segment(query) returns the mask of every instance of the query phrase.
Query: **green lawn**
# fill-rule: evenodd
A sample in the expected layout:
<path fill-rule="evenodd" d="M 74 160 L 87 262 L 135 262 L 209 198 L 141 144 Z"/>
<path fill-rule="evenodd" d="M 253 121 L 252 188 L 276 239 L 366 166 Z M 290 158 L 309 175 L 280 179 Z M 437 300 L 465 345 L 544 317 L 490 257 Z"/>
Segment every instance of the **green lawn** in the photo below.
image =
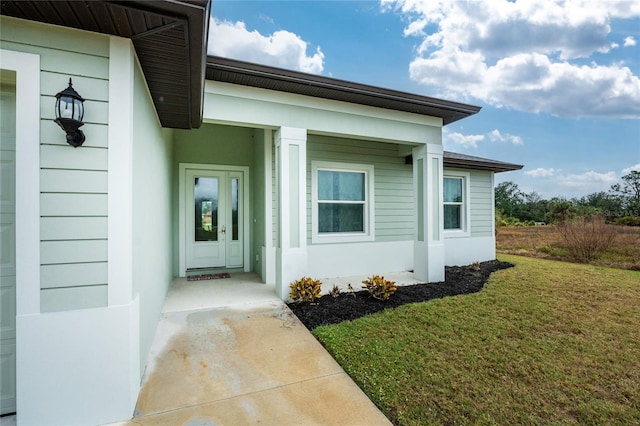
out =
<path fill-rule="evenodd" d="M 614 269 L 522 257 L 503 255 L 499 259 L 514 263 L 517 267 L 495 273 L 480 293 L 409 305 L 341 324 L 316 328 L 313 332 L 354 380 L 394 423 L 402 425 L 449 424 L 640 424 L 640 272 Z"/>

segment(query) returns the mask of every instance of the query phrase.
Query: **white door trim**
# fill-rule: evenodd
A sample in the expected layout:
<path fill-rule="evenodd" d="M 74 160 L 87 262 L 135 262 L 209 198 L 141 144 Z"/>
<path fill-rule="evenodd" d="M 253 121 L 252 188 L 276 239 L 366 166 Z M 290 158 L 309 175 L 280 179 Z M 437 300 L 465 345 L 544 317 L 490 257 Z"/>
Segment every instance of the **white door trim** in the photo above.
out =
<path fill-rule="evenodd" d="M 250 172 L 248 166 L 239 166 L 219 165 L 192 163 L 179 163 L 179 188 L 178 211 L 178 221 L 177 225 L 179 230 L 178 234 L 179 258 L 179 276 L 186 276 L 186 230 L 184 225 L 186 222 L 186 207 L 185 178 L 187 169 L 212 170 L 235 172 L 242 172 L 244 177 L 243 180 L 243 213 L 242 222 L 244 230 L 243 235 L 243 245 L 244 271 L 249 272 L 251 268 L 250 255 L 251 251 L 250 242 L 250 199 L 249 192 Z"/>

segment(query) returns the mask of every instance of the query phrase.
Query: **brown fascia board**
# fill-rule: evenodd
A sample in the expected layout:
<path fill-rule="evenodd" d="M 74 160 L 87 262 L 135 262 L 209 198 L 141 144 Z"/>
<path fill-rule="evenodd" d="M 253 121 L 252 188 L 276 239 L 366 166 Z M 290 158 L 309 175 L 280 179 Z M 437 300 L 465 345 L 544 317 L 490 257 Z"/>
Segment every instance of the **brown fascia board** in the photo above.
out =
<path fill-rule="evenodd" d="M 443 165 L 446 167 L 456 167 L 468 169 L 483 170 L 492 171 L 497 173 L 502 172 L 513 171 L 522 169 L 523 165 L 504 162 L 473 156 L 466 155 L 447 151 L 444 151 L 443 158 Z"/>
<path fill-rule="evenodd" d="M 442 118 L 443 126 L 477 113 L 481 108 L 476 106 L 388 89 L 327 77 L 232 59 L 213 56 L 207 56 L 207 66 L 206 79 L 274 90 L 340 101 L 348 102 Z"/>

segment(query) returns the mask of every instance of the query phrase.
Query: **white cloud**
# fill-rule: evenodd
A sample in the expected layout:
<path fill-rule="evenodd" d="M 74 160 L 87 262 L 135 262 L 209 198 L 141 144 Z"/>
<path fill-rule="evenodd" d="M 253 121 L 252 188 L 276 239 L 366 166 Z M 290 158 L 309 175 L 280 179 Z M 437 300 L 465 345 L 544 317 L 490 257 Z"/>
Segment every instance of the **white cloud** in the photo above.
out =
<path fill-rule="evenodd" d="M 546 169 L 544 168 L 536 168 L 536 169 L 525 171 L 524 174 L 527 175 L 538 178 L 539 177 L 545 178 L 546 177 L 550 177 L 554 175 L 555 171 L 553 168 Z"/>
<path fill-rule="evenodd" d="M 208 50 L 209 54 L 237 59 L 289 69 L 318 74 L 322 72 L 324 65 L 324 55 L 319 46 L 311 56 L 307 54 L 308 43 L 297 35 L 288 31 L 277 31 L 270 35 L 263 35 L 256 31 L 249 31 L 243 22 L 232 23 L 227 21 L 221 21 L 211 18 L 210 22 Z"/>
<path fill-rule="evenodd" d="M 558 178 L 556 183 L 560 186 L 578 191 L 578 190 L 585 193 L 590 193 L 609 190 L 610 186 L 617 182 L 617 178 L 616 173 L 612 171 L 602 173 L 593 171 L 589 171 L 581 174 L 569 174 Z"/>
<path fill-rule="evenodd" d="M 630 173 L 632 171 L 639 171 L 640 173 L 640 163 L 639 163 L 627 168 L 626 168 L 622 170 L 622 175 L 626 175 Z"/>
<path fill-rule="evenodd" d="M 523 141 L 521 137 L 509 134 L 503 134 L 497 129 L 485 134 L 466 135 L 458 132 L 451 132 L 446 126 L 443 130 L 443 144 L 448 145 L 449 143 L 459 145 L 468 148 L 477 148 L 479 142 L 483 141 L 487 138 L 493 141 L 510 143 L 514 145 L 522 145 Z"/>
<path fill-rule="evenodd" d="M 640 18 L 640 2 L 632 0 L 597 2 L 586 0 L 509 1 L 505 0 L 483 1 L 459 1 L 381 0 L 387 10 L 392 9 L 405 16 L 409 22 L 404 34 L 423 38 L 410 67 L 410 77 L 417 82 L 437 88 L 448 96 L 476 98 L 493 105 L 532 112 L 543 112 L 565 117 L 609 117 L 640 118 L 640 79 L 627 67 L 617 63 L 604 65 L 594 63 L 587 65 L 576 63 L 575 58 L 587 58 L 596 52 L 607 53 L 615 46 L 609 39 L 612 19 Z"/>
<path fill-rule="evenodd" d="M 523 145 L 523 141 L 521 137 L 509 134 L 502 134 L 498 129 L 494 129 L 493 131 L 489 133 L 489 136 L 492 141 L 503 142 L 507 142 L 511 143 L 515 145 Z"/>
<path fill-rule="evenodd" d="M 624 47 L 631 47 L 636 46 L 637 43 L 633 36 L 629 36 L 625 38 L 623 44 Z"/>
<path fill-rule="evenodd" d="M 460 133 L 456 132 L 452 132 L 445 131 L 443 134 L 444 141 L 442 142 L 445 144 L 449 142 L 469 148 L 477 148 L 477 143 L 485 139 L 485 136 L 481 134 L 475 135 L 464 135 Z"/>

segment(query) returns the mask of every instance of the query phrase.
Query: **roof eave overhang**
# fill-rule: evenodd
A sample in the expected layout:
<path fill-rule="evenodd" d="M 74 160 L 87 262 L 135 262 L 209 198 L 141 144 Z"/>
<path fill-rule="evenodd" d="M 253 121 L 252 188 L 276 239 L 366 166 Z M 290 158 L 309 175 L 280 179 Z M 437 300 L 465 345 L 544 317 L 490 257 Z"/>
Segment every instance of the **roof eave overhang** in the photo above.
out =
<path fill-rule="evenodd" d="M 387 89 L 311 74 L 226 58 L 214 56 L 207 56 L 206 79 L 211 80 L 309 96 L 347 102 L 441 118 L 444 126 L 479 112 L 481 108 L 476 106 Z"/>
<path fill-rule="evenodd" d="M 523 168 L 523 165 L 507 163 L 488 161 L 463 160 L 457 159 L 444 159 L 442 164 L 446 167 L 454 167 L 478 170 L 490 171 L 498 173 L 519 170 Z"/>
<path fill-rule="evenodd" d="M 203 88 L 206 65 L 206 54 L 210 8 L 210 0 L 129 1 L 13 1 L 2 0 L 2 15 L 122 37 L 131 39 L 137 54 L 162 126 L 173 128 L 199 128 L 202 122 L 203 104 Z"/>

